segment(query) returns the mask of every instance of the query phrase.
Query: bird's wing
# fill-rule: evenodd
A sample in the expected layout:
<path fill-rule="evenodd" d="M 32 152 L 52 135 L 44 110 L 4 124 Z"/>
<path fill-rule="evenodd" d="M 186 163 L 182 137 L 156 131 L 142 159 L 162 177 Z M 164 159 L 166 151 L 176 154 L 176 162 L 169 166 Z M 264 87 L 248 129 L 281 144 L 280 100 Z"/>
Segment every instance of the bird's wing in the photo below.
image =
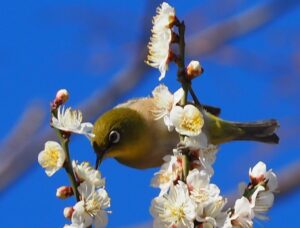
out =
<path fill-rule="evenodd" d="M 138 112 L 148 121 L 154 121 L 153 111 L 154 109 L 154 99 L 150 97 L 142 97 L 144 98 L 132 99 L 124 103 L 118 105 L 114 108 L 119 108 L 124 107 L 132 109 Z"/>

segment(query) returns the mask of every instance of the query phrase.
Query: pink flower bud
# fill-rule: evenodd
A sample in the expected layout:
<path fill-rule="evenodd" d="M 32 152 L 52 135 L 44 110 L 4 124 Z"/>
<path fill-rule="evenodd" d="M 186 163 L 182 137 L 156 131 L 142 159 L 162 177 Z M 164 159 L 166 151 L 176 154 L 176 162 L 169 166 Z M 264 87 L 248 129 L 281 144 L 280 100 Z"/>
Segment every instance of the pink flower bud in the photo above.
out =
<path fill-rule="evenodd" d="M 72 207 L 68 207 L 64 208 L 64 209 L 63 213 L 65 218 L 70 219 L 72 218 L 72 215 L 74 211 L 74 208 Z"/>
<path fill-rule="evenodd" d="M 204 71 L 202 67 L 198 61 L 191 61 L 187 67 L 187 75 L 188 79 L 192 80 L 193 79 L 198 76 L 202 74 Z"/>
<path fill-rule="evenodd" d="M 62 186 L 58 188 L 56 192 L 56 196 L 61 199 L 65 199 L 73 195 L 73 191 L 72 187 L 68 186 Z"/>
<path fill-rule="evenodd" d="M 55 102 L 56 103 L 60 105 L 65 103 L 68 99 L 69 98 L 69 94 L 67 90 L 65 89 L 60 89 L 57 93 L 56 95 Z"/>

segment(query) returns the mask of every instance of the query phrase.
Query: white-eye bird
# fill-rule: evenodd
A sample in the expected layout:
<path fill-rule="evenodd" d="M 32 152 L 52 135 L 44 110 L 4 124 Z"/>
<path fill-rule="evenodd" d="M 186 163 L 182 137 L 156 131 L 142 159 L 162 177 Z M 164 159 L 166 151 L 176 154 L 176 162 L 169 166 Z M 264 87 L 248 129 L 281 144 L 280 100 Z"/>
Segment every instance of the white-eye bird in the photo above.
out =
<path fill-rule="evenodd" d="M 153 112 L 155 104 L 154 98 L 140 98 L 142 99 L 131 100 L 123 104 L 119 105 L 100 116 L 94 125 L 93 132 L 95 136 L 92 140 L 92 145 L 97 156 L 96 168 L 103 158 L 112 157 L 121 163 L 134 168 L 142 169 L 160 166 L 163 162 L 163 157 L 167 154 L 171 154 L 179 141 L 179 136 L 175 131 L 169 132 L 162 119 L 156 121 Z M 218 117 L 219 109 L 208 106 L 203 106 L 200 110 L 204 119 L 204 123 L 202 131 L 207 137 L 208 143 L 216 145 L 235 140 L 246 140 L 277 144 L 279 139 L 275 132 L 279 125 L 277 121 L 273 119 L 263 121 L 244 123 L 225 121 Z"/>

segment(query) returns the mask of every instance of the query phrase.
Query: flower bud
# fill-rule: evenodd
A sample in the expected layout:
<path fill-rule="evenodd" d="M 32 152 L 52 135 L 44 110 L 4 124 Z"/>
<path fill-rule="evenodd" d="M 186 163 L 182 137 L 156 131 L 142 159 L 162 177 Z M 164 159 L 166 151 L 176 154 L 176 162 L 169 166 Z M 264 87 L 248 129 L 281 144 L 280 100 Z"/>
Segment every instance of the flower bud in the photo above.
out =
<path fill-rule="evenodd" d="M 67 90 L 65 89 L 61 89 L 57 92 L 55 100 L 55 103 L 60 105 L 65 103 L 68 99 L 69 98 L 69 94 Z"/>
<path fill-rule="evenodd" d="M 72 187 L 68 186 L 62 186 L 58 188 L 56 192 L 56 196 L 61 199 L 65 199 L 73 195 L 74 194 L 73 191 Z"/>
<path fill-rule="evenodd" d="M 188 79 L 192 80 L 193 79 L 200 75 L 204 72 L 204 70 L 198 61 L 191 61 L 187 67 L 186 72 L 187 70 L 187 75 Z"/>
<path fill-rule="evenodd" d="M 74 208 L 72 207 L 68 207 L 64 208 L 64 209 L 63 213 L 65 218 L 70 219 L 72 218 L 72 215 L 74 211 Z"/>
<path fill-rule="evenodd" d="M 259 162 L 251 169 L 250 167 L 249 171 L 249 175 L 251 182 L 254 186 L 265 181 L 265 177 L 267 172 L 265 163 L 261 162 Z"/>

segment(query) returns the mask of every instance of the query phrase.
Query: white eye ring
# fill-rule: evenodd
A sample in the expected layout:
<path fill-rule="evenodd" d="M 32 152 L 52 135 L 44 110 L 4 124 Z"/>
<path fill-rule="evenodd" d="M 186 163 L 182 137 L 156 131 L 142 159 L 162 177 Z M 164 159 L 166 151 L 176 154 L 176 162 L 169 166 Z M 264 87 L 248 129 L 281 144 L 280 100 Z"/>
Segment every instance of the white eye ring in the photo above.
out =
<path fill-rule="evenodd" d="M 109 141 L 112 143 L 118 143 L 120 140 L 120 133 L 114 130 L 110 132 L 109 137 Z"/>

